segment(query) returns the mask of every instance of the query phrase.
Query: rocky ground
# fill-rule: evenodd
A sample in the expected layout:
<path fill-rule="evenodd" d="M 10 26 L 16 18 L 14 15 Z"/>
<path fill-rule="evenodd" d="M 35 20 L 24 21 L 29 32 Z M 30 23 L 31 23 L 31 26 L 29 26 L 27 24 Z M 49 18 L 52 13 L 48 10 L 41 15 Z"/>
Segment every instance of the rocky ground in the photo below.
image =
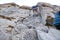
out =
<path fill-rule="evenodd" d="M 38 7 L 33 10 L 32 7 L 24 6 L 20 6 L 14 3 L 12 3 L 0 4 L 0 40 L 60 40 L 60 31 L 56 29 L 54 28 L 56 27 L 52 27 L 54 26 L 49 24 L 50 25 L 44 25 L 46 24 L 46 20 L 48 20 L 48 22 L 52 22 L 53 20 L 50 18 L 55 18 L 54 17 L 55 12 L 59 11 L 60 10 L 60 6 L 53 5 L 46 3 L 41 2 L 37 3 Z M 50 20 L 46 19 L 49 18 L 51 19 Z M 48 26 L 49 26 L 49 27 L 48 28 Z"/>

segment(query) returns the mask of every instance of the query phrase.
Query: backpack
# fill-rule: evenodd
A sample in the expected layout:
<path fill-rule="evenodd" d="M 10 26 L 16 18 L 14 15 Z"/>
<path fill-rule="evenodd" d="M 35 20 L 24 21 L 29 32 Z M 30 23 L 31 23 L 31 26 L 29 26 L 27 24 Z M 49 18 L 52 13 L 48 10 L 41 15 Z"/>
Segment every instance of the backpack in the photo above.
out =
<path fill-rule="evenodd" d="M 56 25 L 60 25 L 60 11 L 56 13 L 55 16 L 53 24 Z"/>

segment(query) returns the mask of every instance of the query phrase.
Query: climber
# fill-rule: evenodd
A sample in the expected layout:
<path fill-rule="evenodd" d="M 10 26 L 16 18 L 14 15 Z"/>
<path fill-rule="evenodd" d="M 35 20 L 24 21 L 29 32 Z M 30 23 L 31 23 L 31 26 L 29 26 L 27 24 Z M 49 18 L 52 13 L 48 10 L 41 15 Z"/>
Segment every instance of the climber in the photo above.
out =
<path fill-rule="evenodd" d="M 39 6 L 36 5 L 34 6 L 32 6 L 32 10 L 35 11 L 37 11 L 37 7 Z"/>
<path fill-rule="evenodd" d="M 47 34 L 49 31 L 50 27 L 54 26 L 53 25 L 54 18 L 50 16 L 47 16 L 45 27 L 46 25 L 48 28 Z"/>
<path fill-rule="evenodd" d="M 53 24 L 56 28 L 56 29 L 60 30 L 60 11 L 58 11 L 55 15 L 54 21 Z"/>
<path fill-rule="evenodd" d="M 46 23 L 45 25 L 48 26 L 53 26 L 53 24 L 54 18 L 50 16 L 47 16 Z"/>

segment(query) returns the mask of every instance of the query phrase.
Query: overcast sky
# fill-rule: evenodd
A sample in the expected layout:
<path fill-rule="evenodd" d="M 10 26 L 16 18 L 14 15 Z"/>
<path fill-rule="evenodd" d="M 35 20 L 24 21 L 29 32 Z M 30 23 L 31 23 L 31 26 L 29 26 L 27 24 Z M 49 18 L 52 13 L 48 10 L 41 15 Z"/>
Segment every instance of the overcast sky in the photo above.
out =
<path fill-rule="evenodd" d="M 39 2 L 45 2 L 55 5 L 60 5 L 60 1 L 58 0 L 0 0 L 0 4 L 7 3 L 14 2 L 19 5 L 24 5 L 31 6 L 35 5 Z"/>

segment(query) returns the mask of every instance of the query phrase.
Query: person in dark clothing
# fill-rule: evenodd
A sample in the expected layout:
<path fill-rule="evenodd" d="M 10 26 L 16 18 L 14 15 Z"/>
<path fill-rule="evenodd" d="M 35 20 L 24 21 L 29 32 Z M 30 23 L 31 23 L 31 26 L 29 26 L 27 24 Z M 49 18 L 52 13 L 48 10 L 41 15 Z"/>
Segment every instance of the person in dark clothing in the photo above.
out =
<path fill-rule="evenodd" d="M 31 9 L 37 8 L 35 7 L 39 7 L 36 5 L 31 7 L 33 8 Z"/>
<path fill-rule="evenodd" d="M 35 10 L 37 13 L 37 7 L 39 6 L 36 5 L 34 6 L 32 6 L 33 13 Z"/>
<path fill-rule="evenodd" d="M 54 21 L 53 24 L 59 31 L 60 29 L 60 11 L 58 11 L 55 15 Z"/>
<path fill-rule="evenodd" d="M 47 16 L 46 23 L 45 25 L 48 26 L 53 26 L 53 24 L 54 18 L 50 16 Z"/>

